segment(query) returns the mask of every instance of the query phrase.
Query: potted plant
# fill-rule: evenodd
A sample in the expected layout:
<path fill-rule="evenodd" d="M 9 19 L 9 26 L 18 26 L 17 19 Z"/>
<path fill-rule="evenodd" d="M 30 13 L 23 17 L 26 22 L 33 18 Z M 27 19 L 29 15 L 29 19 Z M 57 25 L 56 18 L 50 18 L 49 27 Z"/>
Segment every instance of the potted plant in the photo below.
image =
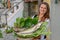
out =
<path fill-rule="evenodd" d="M 0 29 L 0 38 L 3 38 L 2 31 Z"/>
<path fill-rule="evenodd" d="M 11 33 L 15 30 L 12 29 L 14 28 L 12 27 L 7 26 L 5 30 L 6 33 L 9 34 L 7 33 Z"/>

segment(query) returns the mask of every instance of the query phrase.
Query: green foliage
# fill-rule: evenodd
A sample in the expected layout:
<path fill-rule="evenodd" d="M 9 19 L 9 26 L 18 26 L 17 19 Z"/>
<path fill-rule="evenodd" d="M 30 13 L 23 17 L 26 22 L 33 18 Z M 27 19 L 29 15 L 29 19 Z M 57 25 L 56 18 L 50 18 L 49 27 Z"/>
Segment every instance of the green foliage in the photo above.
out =
<path fill-rule="evenodd" d="M 34 17 L 36 18 L 33 18 L 32 22 L 34 25 L 38 23 L 38 17 Z"/>
<path fill-rule="evenodd" d="M 10 27 L 6 29 L 5 32 L 8 33 L 12 33 L 14 31 L 13 28 L 14 27 Z"/>
<path fill-rule="evenodd" d="M 16 27 L 20 27 L 20 18 L 18 18 L 20 17 L 16 18 L 16 24 L 15 22 Z"/>
<path fill-rule="evenodd" d="M 29 17 L 25 19 L 25 22 L 24 27 L 26 28 L 30 28 L 33 24 L 32 23 L 32 19 L 33 18 Z"/>
<path fill-rule="evenodd" d="M 3 38 L 2 31 L 0 29 L 0 38 Z"/>
<path fill-rule="evenodd" d="M 23 34 L 19 34 L 19 35 L 15 33 L 15 36 L 17 36 L 21 38 L 27 38 L 36 37 L 42 34 L 45 35 L 51 34 L 49 33 L 51 32 L 46 32 L 47 29 L 46 26 L 48 23 L 49 22 L 43 22 L 40 27 L 39 29 L 38 29 L 34 32 L 30 34 L 25 34 L 27 35 Z M 31 27 L 32 29 L 32 25 L 36 25 L 38 22 L 38 17 L 36 17 L 32 19 L 31 17 L 26 17 L 28 18 L 19 18 L 16 20 L 16 24 L 17 22 L 19 26 L 20 25 L 21 28 L 30 28 Z"/>
<path fill-rule="evenodd" d="M 16 23 L 15 21 L 14 26 L 19 28 L 24 26 L 24 18 L 18 18 L 20 17 L 16 18 Z"/>
<path fill-rule="evenodd" d="M 15 27 L 24 28 L 29 28 L 33 26 L 31 25 L 34 25 L 38 23 L 38 18 L 37 17 L 32 19 L 31 17 L 26 17 L 28 18 L 16 18 L 16 22 L 14 24 Z"/>
<path fill-rule="evenodd" d="M 19 26 L 22 28 L 24 27 L 25 20 L 26 19 L 22 18 L 21 17 Z"/>
<path fill-rule="evenodd" d="M 15 22 L 14 25 L 16 27 L 19 25 Z"/>
<path fill-rule="evenodd" d="M 15 33 L 15 35 L 21 38 L 29 38 L 36 37 L 43 34 L 43 35 L 47 35 L 51 33 L 50 32 L 46 32 L 47 29 L 46 28 L 47 22 L 43 22 L 41 26 L 41 27 L 31 34 L 25 34 L 27 35 L 23 34 L 19 34 L 19 35 Z"/>

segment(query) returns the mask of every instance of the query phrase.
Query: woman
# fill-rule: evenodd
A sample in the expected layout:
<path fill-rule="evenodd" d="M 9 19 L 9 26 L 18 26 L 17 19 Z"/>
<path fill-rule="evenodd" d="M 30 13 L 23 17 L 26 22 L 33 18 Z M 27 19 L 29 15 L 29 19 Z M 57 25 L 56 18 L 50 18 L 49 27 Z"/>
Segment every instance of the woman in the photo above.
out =
<path fill-rule="evenodd" d="M 42 22 L 46 21 L 49 22 L 49 13 L 50 11 L 49 4 L 45 2 L 42 2 L 39 7 L 39 11 L 38 18 L 39 16 L 39 21 Z M 46 36 L 47 35 L 40 36 L 39 34 L 39 36 L 32 39 L 33 40 L 40 40 L 43 36 L 45 40 Z M 36 16 L 35 15 L 35 17 L 36 17 Z"/>

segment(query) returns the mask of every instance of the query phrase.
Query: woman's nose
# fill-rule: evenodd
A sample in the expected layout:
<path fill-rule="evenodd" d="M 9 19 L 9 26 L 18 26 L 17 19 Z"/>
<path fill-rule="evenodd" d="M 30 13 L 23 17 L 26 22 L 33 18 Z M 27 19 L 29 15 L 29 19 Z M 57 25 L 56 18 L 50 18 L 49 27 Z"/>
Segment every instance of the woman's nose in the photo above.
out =
<path fill-rule="evenodd" d="M 40 9 L 43 11 L 44 11 L 44 8 Z"/>

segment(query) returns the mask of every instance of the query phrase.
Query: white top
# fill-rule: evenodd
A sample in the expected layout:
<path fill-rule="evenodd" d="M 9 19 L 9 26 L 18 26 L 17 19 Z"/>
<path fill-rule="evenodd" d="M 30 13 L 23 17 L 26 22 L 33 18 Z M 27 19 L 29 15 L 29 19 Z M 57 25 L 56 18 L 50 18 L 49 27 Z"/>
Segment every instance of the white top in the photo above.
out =
<path fill-rule="evenodd" d="M 50 25 L 50 20 L 48 19 L 44 20 L 49 23 L 47 25 L 46 27 L 48 28 Z"/>

